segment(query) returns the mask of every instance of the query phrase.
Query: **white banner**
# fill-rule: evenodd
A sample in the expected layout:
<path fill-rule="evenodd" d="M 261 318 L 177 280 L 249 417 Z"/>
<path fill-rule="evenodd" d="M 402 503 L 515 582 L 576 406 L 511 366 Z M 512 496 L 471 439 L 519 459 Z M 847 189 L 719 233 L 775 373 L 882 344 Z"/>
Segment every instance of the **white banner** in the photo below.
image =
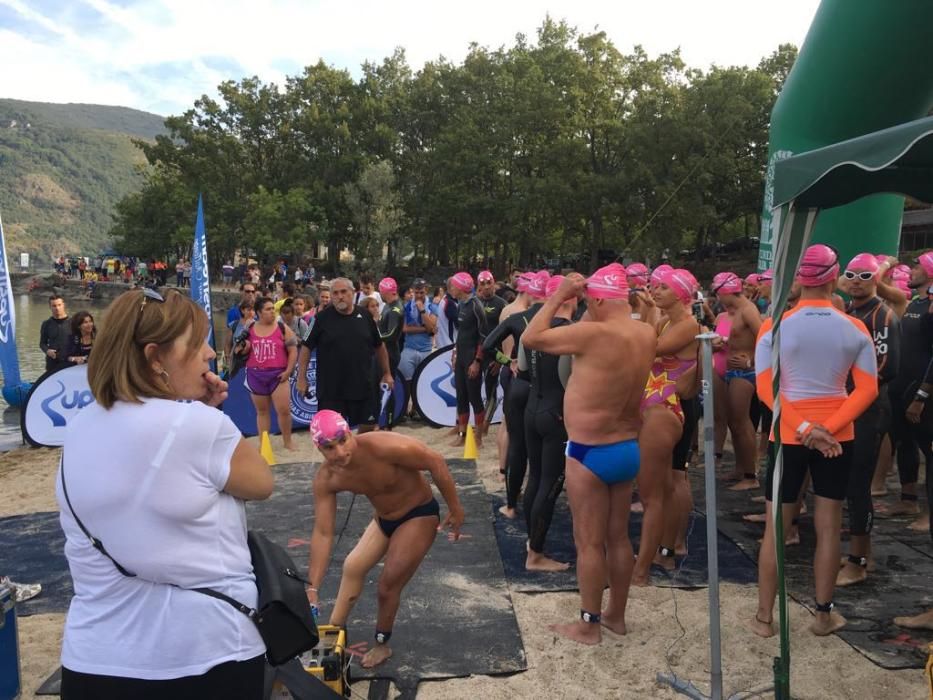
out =
<path fill-rule="evenodd" d="M 456 426 L 456 393 L 452 363 L 453 344 L 433 352 L 417 368 L 412 381 L 413 400 L 416 408 L 426 421 L 435 426 Z M 497 377 L 496 385 L 498 402 L 492 420 L 493 424 L 501 422 L 503 410 L 502 389 Z M 485 381 L 483 393 L 485 403 Z M 507 367 L 499 371 L 508 371 Z"/>
<path fill-rule="evenodd" d="M 22 415 L 22 425 L 24 436 L 33 446 L 55 447 L 63 445 L 68 423 L 86 406 L 95 402 L 87 381 L 87 365 L 81 364 L 43 375 L 33 386 L 28 396 Z"/>

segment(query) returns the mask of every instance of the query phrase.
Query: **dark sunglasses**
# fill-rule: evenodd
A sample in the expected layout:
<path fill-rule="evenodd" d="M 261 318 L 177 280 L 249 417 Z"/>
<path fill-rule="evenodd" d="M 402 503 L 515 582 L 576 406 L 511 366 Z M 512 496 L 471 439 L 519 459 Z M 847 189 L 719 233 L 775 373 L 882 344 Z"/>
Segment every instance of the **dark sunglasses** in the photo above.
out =
<path fill-rule="evenodd" d="M 134 340 L 138 332 L 144 309 L 149 300 L 160 303 L 164 303 L 165 300 L 163 296 L 154 290 L 149 288 L 142 288 L 142 298 L 134 328 L 133 334 Z"/>
<path fill-rule="evenodd" d="M 864 281 L 869 281 L 873 279 L 875 275 L 875 273 L 867 271 L 856 272 L 847 270 L 842 274 L 846 279 L 851 280 L 858 279 Z"/>

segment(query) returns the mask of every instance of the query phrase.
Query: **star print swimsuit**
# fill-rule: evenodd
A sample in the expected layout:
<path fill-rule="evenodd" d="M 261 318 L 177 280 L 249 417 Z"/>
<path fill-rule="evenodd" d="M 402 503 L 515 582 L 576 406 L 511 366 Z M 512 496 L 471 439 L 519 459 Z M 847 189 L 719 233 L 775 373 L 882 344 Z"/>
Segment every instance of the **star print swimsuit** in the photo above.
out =
<path fill-rule="evenodd" d="M 684 359 L 674 356 L 662 356 L 656 358 L 650 370 L 641 405 L 642 413 L 649 408 L 656 405 L 662 405 L 672 412 L 683 425 L 684 415 L 679 396 L 676 391 L 678 379 L 696 366 L 696 358 Z M 661 336 L 670 324 L 669 320 L 661 332 Z"/>

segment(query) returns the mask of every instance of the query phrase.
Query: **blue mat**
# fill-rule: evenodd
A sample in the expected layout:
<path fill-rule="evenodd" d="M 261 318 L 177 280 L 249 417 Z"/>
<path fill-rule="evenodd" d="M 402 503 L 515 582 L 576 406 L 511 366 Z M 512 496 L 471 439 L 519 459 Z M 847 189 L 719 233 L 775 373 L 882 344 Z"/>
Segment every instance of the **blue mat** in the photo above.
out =
<path fill-rule="evenodd" d="M 3 545 L 0 549 L 0 575 L 8 576 L 14 581 L 24 583 L 42 583 L 42 592 L 36 598 L 17 604 L 17 614 L 23 616 L 46 613 L 59 613 L 66 612 L 73 593 L 72 583 L 64 553 L 64 535 L 61 529 L 58 512 L 40 512 L 0 518 L 0 541 Z"/>
<path fill-rule="evenodd" d="M 529 572 L 525 568 L 527 534 L 521 508 L 517 519 L 509 520 L 497 512 L 505 500 L 496 494 L 492 499 L 496 537 L 506 576 L 513 591 L 524 592 L 577 591 L 576 573 L 572 568 L 564 573 Z M 706 520 L 703 514 L 693 511 L 688 526 L 688 556 L 682 560 L 678 558 L 678 568 L 673 576 L 656 568 L 652 569 L 652 585 L 671 586 L 682 588 L 700 588 L 708 585 Z M 558 500 L 550 529 L 545 544 L 545 553 L 556 560 L 575 563 L 576 555 L 572 532 L 572 521 L 566 498 L 563 494 Z M 720 533 L 718 539 L 720 580 L 742 584 L 754 583 L 758 578 L 754 561 L 726 536 Z M 641 530 L 642 515 L 633 513 L 630 518 L 629 532 L 636 550 Z"/>

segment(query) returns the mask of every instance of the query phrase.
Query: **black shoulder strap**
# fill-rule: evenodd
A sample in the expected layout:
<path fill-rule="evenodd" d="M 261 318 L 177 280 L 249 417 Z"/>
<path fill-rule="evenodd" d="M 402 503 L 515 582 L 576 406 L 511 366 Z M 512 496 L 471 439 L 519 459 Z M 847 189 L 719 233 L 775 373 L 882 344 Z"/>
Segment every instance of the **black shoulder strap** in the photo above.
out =
<path fill-rule="evenodd" d="M 94 548 L 110 560 L 121 574 L 127 577 L 134 578 L 138 575 L 127 570 L 109 554 L 100 540 L 91 534 L 77 515 L 72 506 L 67 490 L 64 471 L 64 451 L 63 449 L 60 464 L 61 481 L 63 492 L 68 508 L 82 532 L 87 536 Z M 224 594 L 209 588 L 183 588 L 174 584 L 166 584 L 185 590 L 190 590 L 227 603 L 251 619 L 255 617 L 256 611 L 248 606 Z"/>

